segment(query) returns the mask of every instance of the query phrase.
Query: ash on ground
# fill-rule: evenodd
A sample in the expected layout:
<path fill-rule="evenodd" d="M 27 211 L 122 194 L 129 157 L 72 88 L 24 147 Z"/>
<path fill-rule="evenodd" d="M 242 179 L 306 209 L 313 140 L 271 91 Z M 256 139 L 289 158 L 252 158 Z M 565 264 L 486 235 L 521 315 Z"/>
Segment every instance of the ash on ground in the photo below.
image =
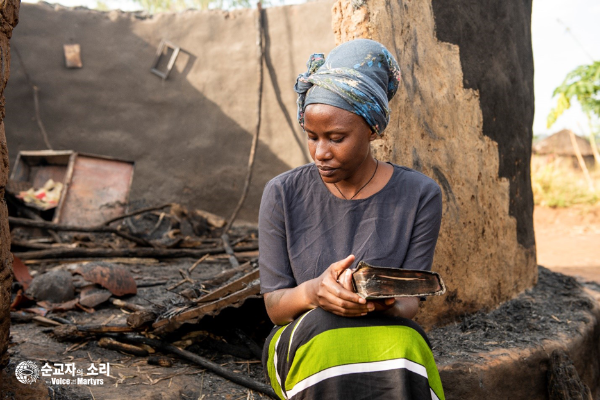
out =
<path fill-rule="evenodd" d="M 464 317 L 461 321 L 448 326 L 433 329 L 428 334 L 437 363 L 453 362 L 457 359 L 466 360 L 482 360 L 480 353 L 502 348 L 525 348 L 534 345 L 542 345 L 544 340 L 557 338 L 556 334 L 575 335 L 581 323 L 589 322 L 590 312 L 593 308 L 593 301 L 583 290 L 583 286 L 574 278 L 553 272 L 540 266 L 538 284 L 517 297 L 504 303 L 498 308 L 490 312 L 481 311 Z"/>

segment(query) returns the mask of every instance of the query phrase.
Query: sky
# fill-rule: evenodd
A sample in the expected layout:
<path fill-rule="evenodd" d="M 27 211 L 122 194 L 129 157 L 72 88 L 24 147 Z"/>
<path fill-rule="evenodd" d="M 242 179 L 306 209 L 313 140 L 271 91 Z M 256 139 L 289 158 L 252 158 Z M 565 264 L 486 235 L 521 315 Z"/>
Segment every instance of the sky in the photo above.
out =
<path fill-rule="evenodd" d="M 568 128 L 581 135 L 587 135 L 589 131 L 588 122 L 576 101 L 572 102 L 571 108 L 564 113 L 549 130 L 546 126 L 546 119 L 555 102 L 552 97 L 553 90 L 561 84 L 568 72 L 580 65 L 590 63 L 594 60 L 600 60 L 600 0 L 533 0 L 532 41 L 535 68 L 534 77 L 535 99 L 535 115 L 533 129 L 534 135 L 542 136 Z M 139 9 L 138 5 L 130 0 L 106 0 L 102 2 L 112 9 L 121 9 L 125 11 L 134 11 Z M 86 6 L 94 9 L 97 4 L 96 0 L 47 0 L 51 3 L 59 3 L 66 6 Z M 301 2 L 303 0 L 273 0 L 272 4 L 288 4 Z M 36 2 L 33 0 L 24 0 L 24 2 Z"/>

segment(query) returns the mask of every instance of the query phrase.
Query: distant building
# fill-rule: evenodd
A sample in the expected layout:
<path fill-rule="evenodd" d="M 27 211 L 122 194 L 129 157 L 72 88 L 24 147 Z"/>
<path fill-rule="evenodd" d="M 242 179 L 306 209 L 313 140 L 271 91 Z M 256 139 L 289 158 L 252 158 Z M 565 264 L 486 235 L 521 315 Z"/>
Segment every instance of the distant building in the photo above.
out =
<path fill-rule="evenodd" d="M 534 144 L 532 149 L 534 155 L 554 157 L 558 157 L 572 160 L 574 167 L 579 167 L 575 151 L 570 136 L 570 130 L 564 129 Z M 588 140 L 575 134 L 576 142 L 587 166 L 592 167 L 595 162 L 593 155 L 592 148 Z"/>

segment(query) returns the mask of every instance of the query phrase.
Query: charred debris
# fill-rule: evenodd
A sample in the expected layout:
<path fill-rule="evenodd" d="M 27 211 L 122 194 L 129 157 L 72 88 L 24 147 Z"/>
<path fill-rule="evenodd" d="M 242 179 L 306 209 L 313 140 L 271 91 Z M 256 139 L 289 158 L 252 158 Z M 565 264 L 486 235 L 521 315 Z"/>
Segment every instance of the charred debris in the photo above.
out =
<path fill-rule="evenodd" d="M 83 346 L 93 340 L 100 347 L 119 351 L 168 368 L 170 362 L 167 356 L 180 358 L 267 396 L 275 396 L 270 387 L 247 376 L 233 372 L 199 355 L 197 350 L 203 347 L 244 359 L 260 360 L 261 345 L 269 325 L 260 297 L 257 230 L 251 226 L 232 226 L 224 218 L 202 210 L 190 210 L 179 204 L 171 203 L 128 211 L 128 199 L 133 173 L 133 163 L 104 157 L 67 152 L 43 151 L 20 153 L 6 191 L 6 200 L 9 206 L 14 278 L 11 302 L 11 323 L 34 323 L 46 326 L 44 332 L 59 341 L 74 342 L 73 346 Z M 218 315 L 227 308 L 235 311 Z"/>

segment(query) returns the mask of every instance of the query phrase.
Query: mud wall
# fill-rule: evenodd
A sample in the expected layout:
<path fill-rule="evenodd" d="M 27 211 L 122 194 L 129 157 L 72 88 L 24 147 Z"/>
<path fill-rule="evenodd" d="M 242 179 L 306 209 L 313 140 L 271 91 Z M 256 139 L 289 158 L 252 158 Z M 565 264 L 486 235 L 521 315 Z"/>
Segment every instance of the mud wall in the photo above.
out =
<path fill-rule="evenodd" d="M 425 327 L 441 323 L 482 308 L 492 308 L 535 284 L 537 275 L 532 217 L 533 205 L 529 174 L 533 112 L 533 66 L 530 33 L 531 1 L 505 2 L 466 0 L 455 2 L 447 1 L 373 0 L 366 2 L 340 0 L 334 5 L 333 24 L 337 43 L 361 37 L 381 41 L 396 57 L 403 73 L 402 86 L 392 103 L 392 121 L 383 139 L 376 144 L 377 157 L 414 168 L 435 179 L 444 191 L 444 214 L 433 269 L 440 272 L 447 282 L 448 292 L 445 296 L 428 300 L 418 319 Z"/>
<path fill-rule="evenodd" d="M 21 11 L 21 22 L 15 31 L 13 43 L 18 49 L 31 80 L 40 89 L 40 112 L 53 148 L 107 155 L 137 161 L 131 200 L 141 200 L 150 205 L 174 201 L 227 216 L 233 211 L 243 188 L 249 151 L 257 119 L 258 69 L 256 39 L 255 10 L 195 12 L 191 11 L 142 19 L 130 13 L 93 11 L 40 4 L 24 4 Z M 298 73 L 305 69 L 306 58 L 313 52 L 328 52 L 335 46 L 331 26 L 331 1 L 270 8 L 265 11 L 266 38 L 261 138 L 250 192 L 239 218 L 256 221 L 263 186 L 273 176 L 309 161 L 304 138 L 296 122 L 294 83 Z M 45 149 L 36 121 L 31 87 L 27 85 L 22 65 L 14 61 L 12 82 L 7 89 L 7 138 L 11 151 L 11 163 L 20 150 Z M 161 39 L 166 39 L 183 48 L 166 82 L 149 72 Z M 62 45 L 80 43 L 83 69 L 65 69 Z"/>
<path fill-rule="evenodd" d="M 434 268 L 443 274 L 449 289 L 446 296 L 427 301 L 418 319 L 426 327 L 452 320 L 457 316 L 484 308 L 492 308 L 534 284 L 537 278 L 529 169 L 533 100 L 533 67 L 530 36 L 531 0 L 513 4 L 473 0 L 447 1 L 373 0 L 366 2 L 340 0 L 266 9 L 266 44 L 263 122 L 253 183 L 241 218 L 255 220 L 264 182 L 279 173 L 308 161 L 304 141 L 295 119 L 295 95 L 292 89 L 297 74 L 305 69 L 305 61 L 312 52 L 328 52 L 339 42 L 363 36 L 381 41 L 394 53 L 403 71 L 403 86 L 392 103 L 392 120 L 384 139 L 375 143 L 376 157 L 414 168 L 437 180 L 444 192 L 444 215 Z M 137 161 L 132 200 L 144 199 L 148 204 L 177 201 L 227 216 L 235 206 L 244 181 L 247 157 L 256 121 L 257 78 L 255 10 L 229 12 L 186 12 L 141 19 L 131 14 L 25 4 L 14 37 L 32 81 L 40 88 L 41 114 L 54 147 L 130 159 Z M 7 136 L 13 159 L 18 150 L 44 148 L 35 120 L 31 90 L 27 84 L 20 64 L 14 63 L 11 84 L 7 90 Z M 149 72 L 157 44 L 164 37 L 184 49 L 166 82 Z M 80 43 L 84 68 L 74 71 L 63 67 L 62 44 Z"/>
<path fill-rule="evenodd" d="M 18 21 L 20 0 L 7 0 L 0 5 L 0 158 L 0 256 L 0 370 L 4 367 L 8 361 L 7 351 L 9 338 L 10 320 L 10 297 L 12 281 L 12 256 L 10 252 L 10 245 L 11 241 L 9 232 L 7 208 L 4 199 L 4 192 L 8 177 L 9 167 L 9 158 L 4 126 L 5 106 L 4 90 L 8 81 L 10 70 L 10 51 L 9 42 L 12 32 Z"/>

